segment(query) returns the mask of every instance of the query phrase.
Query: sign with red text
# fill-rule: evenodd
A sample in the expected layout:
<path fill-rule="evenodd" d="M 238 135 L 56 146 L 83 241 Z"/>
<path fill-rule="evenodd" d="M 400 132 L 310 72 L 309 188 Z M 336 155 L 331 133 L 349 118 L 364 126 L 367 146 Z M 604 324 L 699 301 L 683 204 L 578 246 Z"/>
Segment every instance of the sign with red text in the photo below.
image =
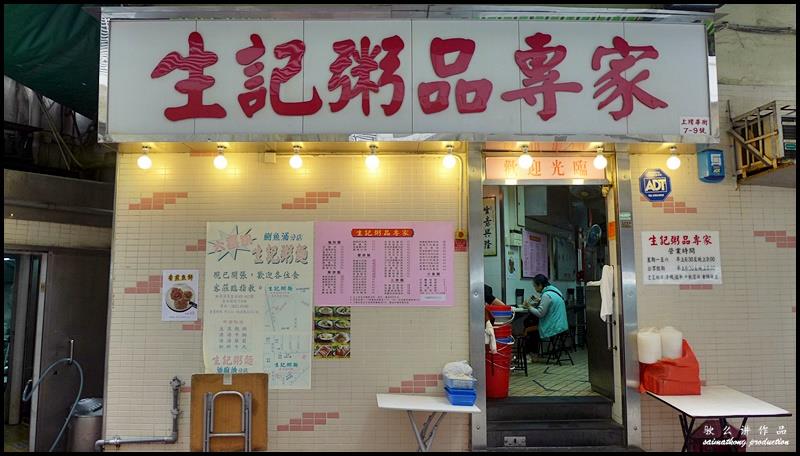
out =
<path fill-rule="evenodd" d="M 318 260 L 315 266 L 315 306 L 423 307 L 450 306 L 455 304 L 453 239 L 454 225 L 449 222 L 316 222 L 315 227 L 316 256 Z"/>
<path fill-rule="evenodd" d="M 165 137 L 205 139 L 207 135 L 400 133 L 452 133 L 587 135 L 683 135 L 683 119 L 710 119 L 708 64 L 703 24 L 606 23 L 521 21 L 403 20 L 343 21 L 111 20 L 109 27 L 107 96 L 101 86 L 101 112 L 107 112 L 106 138 L 154 135 Z"/>
<path fill-rule="evenodd" d="M 720 237 L 718 231 L 646 231 L 641 233 L 642 239 L 642 273 L 643 283 L 648 285 L 661 284 L 722 284 L 720 249 Z"/>
<path fill-rule="evenodd" d="M 313 331 L 312 306 L 314 279 L 314 222 L 274 222 L 208 222 L 205 268 L 203 335 L 203 348 L 206 373 L 234 374 L 239 373 L 269 373 L 269 389 L 310 389 Z"/>
<path fill-rule="evenodd" d="M 593 166 L 593 158 L 586 156 L 538 156 L 534 154 L 531 167 L 527 169 L 519 166 L 517 157 L 489 157 L 485 158 L 486 171 L 485 180 L 490 181 L 513 181 L 517 184 L 523 184 L 527 181 L 562 180 L 570 184 L 578 184 L 587 180 L 606 180 L 605 169 L 598 169 Z"/>
<path fill-rule="evenodd" d="M 548 253 L 549 249 L 548 236 L 545 234 L 529 231 L 524 228 L 523 233 L 522 262 L 522 278 L 532 278 L 539 274 L 549 276 L 549 261 Z"/>

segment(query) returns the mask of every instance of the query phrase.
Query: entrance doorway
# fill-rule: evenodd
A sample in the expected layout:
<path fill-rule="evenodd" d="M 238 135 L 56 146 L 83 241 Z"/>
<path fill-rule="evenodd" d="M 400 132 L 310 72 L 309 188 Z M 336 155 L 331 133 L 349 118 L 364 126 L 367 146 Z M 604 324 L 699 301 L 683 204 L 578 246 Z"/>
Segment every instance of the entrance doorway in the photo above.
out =
<path fill-rule="evenodd" d="M 602 320 L 600 283 L 605 265 L 611 282 L 616 260 L 613 227 L 614 197 L 604 185 L 488 185 L 483 187 L 484 207 L 494 205 L 495 222 L 496 248 L 484 254 L 484 281 L 502 301 L 514 309 L 511 325 L 511 355 L 508 395 L 504 398 L 493 398 L 487 393 L 488 447 L 520 446 L 535 447 L 623 447 L 625 440 L 618 395 L 620 379 L 619 369 L 615 375 L 615 351 L 611 339 L 613 314 Z M 545 319 L 555 317 L 549 312 L 562 312 L 566 323 L 555 335 Z M 535 307 L 544 294 L 555 295 L 546 313 Z M 535 287 L 535 282 L 546 280 L 545 287 Z"/>
<path fill-rule="evenodd" d="M 13 253 L 4 252 L 4 452 L 27 452 L 29 448 L 29 441 L 31 417 L 31 403 L 22 401 L 22 391 L 26 380 L 33 377 L 34 365 L 36 332 L 42 260 L 41 254 Z"/>
<path fill-rule="evenodd" d="M 17 452 L 57 450 L 63 451 L 69 447 L 69 434 L 62 429 L 78 391 L 82 391 L 82 397 L 102 397 L 104 384 L 105 343 L 110 259 L 107 251 L 102 251 L 52 248 L 41 252 L 29 250 L 4 250 L 4 409 L 4 451 Z M 57 366 L 47 371 L 57 361 L 71 356 L 82 365 L 84 375 L 82 381 L 75 368 Z M 46 371 L 50 373 L 31 394 L 29 401 L 22 401 L 26 384 L 35 384 Z"/>

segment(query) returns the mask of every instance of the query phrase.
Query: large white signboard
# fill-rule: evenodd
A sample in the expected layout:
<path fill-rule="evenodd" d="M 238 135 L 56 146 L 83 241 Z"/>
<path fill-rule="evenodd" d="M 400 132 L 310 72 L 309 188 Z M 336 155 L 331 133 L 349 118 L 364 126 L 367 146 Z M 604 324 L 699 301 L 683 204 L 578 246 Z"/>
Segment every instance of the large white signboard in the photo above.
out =
<path fill-rule="evenodd" d="M 720 251 L 720 239 L 718 231 L 647 231 L 642 233 L 642 276 L 644 284 L 722 284 L 722 277 Z"/>
<path fill-rule="evenodd" d="M 306 134 L 363 133 L 450 133 L 667 136 L 687 135 L 681 119 L 710 118 L 708 66 L 705 30 L 702 24 L 655 24 L 519 21 L 403 20 L 363 21 L 110 20 L 108 93 L 101 87 L 101 103 L 107 102 L 107 131 L 100 133 L 105 140 L 161 135 L 161 139 L 205 138 L 209 135 Z M 685 141 L 703 142 L 709 137 L 692 133 Z"/>
<path fill-rule="evenodd" d="M 270 389 L 310 389 L 311 379 L 313 312 L 312 307 L 314 276 L 314 233 L 313 222 L 209 222 L 207 228 L 203 339 L 205 368 L 208 373 L 240 373 L 265 372 L 270 374 Z"/>

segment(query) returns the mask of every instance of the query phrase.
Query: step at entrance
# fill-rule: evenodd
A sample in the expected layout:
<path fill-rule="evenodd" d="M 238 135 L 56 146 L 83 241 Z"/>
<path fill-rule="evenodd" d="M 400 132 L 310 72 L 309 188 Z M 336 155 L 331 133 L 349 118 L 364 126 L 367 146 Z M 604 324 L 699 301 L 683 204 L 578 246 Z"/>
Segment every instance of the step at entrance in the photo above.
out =
<path fill-rule="evenodd" d="M 625 440 L 623 427 L 611 419 L 612 402 L 604 397 L 526 397 L 487 401 L 487 444 L 489 451 L 502 450 L 514 451 L 523 449 L 549 449 L 555 451 L 563 449 L 580 448 L 602 451 L 624 448 Z"/>
<path fill-rule="evenodd" d="M 554 420 L 587 419 L 611 419 L 612 413 L 612 402 L 604 397 L 527 397 L 509 398 L 497 400 L 487 400 L 487 421 L 531 421 Z"/>
<path fill-rule="evenodd" d="M 567 421 L 496 421 L 488 423 L 487 442 L 490 447 L 506 447 L 506 438 L 517 439 L 517 443 L 530 447 L 597 446 L 622 445 L 624 441 L 624 435 L 622 426 L 610 420 L 571 420 Z M 519 438 L 524 438 L 524 442 Z"/>

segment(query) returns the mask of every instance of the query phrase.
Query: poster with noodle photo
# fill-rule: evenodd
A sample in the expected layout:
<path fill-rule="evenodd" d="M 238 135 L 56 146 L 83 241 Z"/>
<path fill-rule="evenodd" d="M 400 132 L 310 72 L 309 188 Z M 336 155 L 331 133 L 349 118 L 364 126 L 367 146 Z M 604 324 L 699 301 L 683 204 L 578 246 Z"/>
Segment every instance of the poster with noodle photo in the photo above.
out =
<path fill-rule="evenodd" d="M 162 321 L 198 321 L 199 296 L 198 295 L 200 270 L 162 270 Z"/>

